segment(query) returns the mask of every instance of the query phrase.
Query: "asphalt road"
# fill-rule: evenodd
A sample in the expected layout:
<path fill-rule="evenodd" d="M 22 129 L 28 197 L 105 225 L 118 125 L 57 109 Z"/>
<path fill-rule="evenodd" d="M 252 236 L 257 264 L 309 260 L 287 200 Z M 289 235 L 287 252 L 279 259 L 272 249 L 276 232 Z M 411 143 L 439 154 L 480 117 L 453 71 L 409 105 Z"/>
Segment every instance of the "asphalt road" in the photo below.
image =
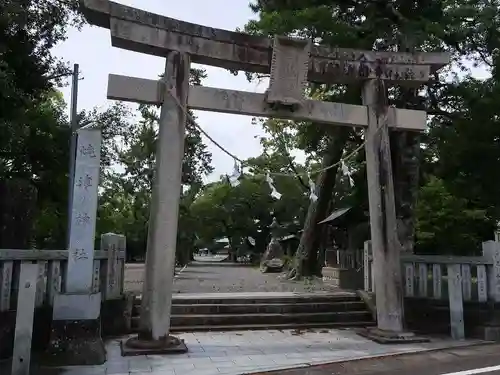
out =
<path fill-rule="evenodd" d="M 500 344 L 489 344 L 427 352 L 354 361 L 278 371 L 266 373 L 266 375 L 473 375 L 477 374 L 494 375 L 500 375 Z"/>

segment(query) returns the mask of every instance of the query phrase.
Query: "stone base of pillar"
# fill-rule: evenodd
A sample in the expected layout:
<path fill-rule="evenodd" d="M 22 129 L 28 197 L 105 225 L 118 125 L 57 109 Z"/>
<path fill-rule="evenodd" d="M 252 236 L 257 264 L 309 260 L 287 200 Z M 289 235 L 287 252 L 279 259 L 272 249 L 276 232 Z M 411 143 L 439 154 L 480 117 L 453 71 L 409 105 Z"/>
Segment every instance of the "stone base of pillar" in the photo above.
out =
<path fill-rule="evenodd" d="M 488 341 L 494 341 L 499 342 L 500 340 L 500 325 L 484 325 L 477 327 L 475 331 L 475 336 L 483 340 Z"/>
<path fill-rule="evenodd" d="M 361 329 L 356 332 L 361 336 L 381 344 L 396 344 L 419 343 L 428 342 L 431 340 L 425 337 L 417 336 L 413 333 L 409 332 L 398 332 L 382 330 L 374 327 L 367 328 Z"/>
<path fill-rule="evenodd" d="M 106 337 L 112 336 L 116 337 L 130 333 L 131 319 L 131 313 L 133 306 L 133 299 L 127 297 L 103 301 L 101 305 L 101 317 L 102 335 Z"/>
<path fill-rule="evenodd" d="M 163 340 L 143 339 L 137 336 L 121 341 L 121 350 L 122 356 L 152 355 L 155 354 L 180 354 L 188 352 L 188 349 L 184 341 L 174 336 L 169 336 Z"/>
<path fill-rule="evenodd" d="M 100 318 L 101 296 L 100 292 L 93 294 L 60 294 L 55 296 L 54 301 L 53 319 L 51 329 L 49 347 L 43 361 L 45 365 L 61 366 L 78 365 L 96 365 L 103 364 L 106 360 L 106 353 L 103 341 L 101 335 L 101 322 Z"/>
<path fill-rule="evenodd" d="M 476 328 L 474 333 L 476 337 L 488 341 L 500 341 L 500 312 L 498 312 L 498 304 L 494 304 L 496 305 L 491 317 L 490 317 L 486 323 L 484 323 Z"/>

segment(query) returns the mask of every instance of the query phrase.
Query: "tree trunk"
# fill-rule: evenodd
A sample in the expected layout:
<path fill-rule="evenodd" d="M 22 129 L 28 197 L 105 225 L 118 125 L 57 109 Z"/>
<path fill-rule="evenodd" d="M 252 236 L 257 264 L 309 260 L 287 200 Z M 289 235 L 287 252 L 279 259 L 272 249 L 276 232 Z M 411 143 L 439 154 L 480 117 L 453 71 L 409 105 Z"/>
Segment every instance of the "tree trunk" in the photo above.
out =
<path fill-rule="evenodd" d="M 416 204 L 419 187 L 419 183 L 420 161 L 419 157 L 420 151 L 420 133 L 408 131 L 391 131 L 390 136 L 395 200 L 398 238 L 402 252 L 410 253 L 414 253 L 415 221 L 415 217 L 414 213 Z M 400 96 L 398 99 L 398 107 L 405 108 L 417 109 L 417 92 L 415 88 L 401 88 Z M 413 39 L 409 36 L 404 38 L 400 43 L 399 50 L 407 52 L 414 52 L 415 48 Z"/>
<path fill-rule="evenodd" d="M 420 143 L 419 134 L 411 132 L 392 132 L 391 137 L 393 173 L 396 209 L 398 238 L 401 245 L 401 252 L 414 253 L 414 248 L 415 224 L 414 213 L 419 186 L 419 161 Z"/>
<path fill-rule="evenodd" d="M 328 213 L 329 204 L 332 197 L 335 184 L 338 166 L 336 166 L 320 173 L 316 180 L 316 193 L 318 197 L 317 201 L 310 203 L 299 245 L 296 252 L 294 260 L 294 266 L 289 274 L 289 278 L 299 279 L 304 276 L 310 276 L 316 273 L 317 265 L 317 247 L 320 241 L 320 233 L 317 223 L 325 218 Z M 345 128 L 338 128 L 334 130 L 333 138 L 329 144 L 328 149 L 322 161 L 322 169 L 340 161 L 349 133 L 349 129 Z"/>

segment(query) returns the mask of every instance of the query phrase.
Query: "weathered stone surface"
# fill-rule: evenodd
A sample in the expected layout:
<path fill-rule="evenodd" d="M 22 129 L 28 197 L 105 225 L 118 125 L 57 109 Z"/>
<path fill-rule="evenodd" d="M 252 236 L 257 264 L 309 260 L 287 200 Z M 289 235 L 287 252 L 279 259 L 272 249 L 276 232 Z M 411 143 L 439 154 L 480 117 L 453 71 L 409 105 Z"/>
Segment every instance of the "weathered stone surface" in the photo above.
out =
<path fill-rule="evenodd" d="M 310 50 L 312 44 L 310 40 L 275 36 L 273 45 L 273 49 L 270 81 L 266 99 L 268 103 L 280 105 L 291 106 L 294 108 L 301 104 L 304 99 L 304 93 L 307 83 L 307 75 L 310 56 Z"/>
<path fill-rule="evenodd" d="M 155 355 L 164 354 L 182 354 L 188 352 L 188 348 L 183 340 L 173 336 L 169 336 L 164 340 L 142 340 L 138 338 L 130 338 L 130 339 L 121 341 L 121 351 L 123 356 Z"/>
<path fill-rule="evenodd" d="M 91 320 L 98 319 L 100 315 L 101 301 L 101 293 L 85 294 L 71 294 L 67 293 L 61 294 L 56 294 L 54 300 L 54 305 L 53 316 L 54 320 Z"/>
<path fill-rule="evenodd" d="M 99 318 L 94 320 L 82 320 L 74 321 L 54 320 L 52 324 L 50 341 L 48 350 L 43 357 L 43 361 L 48 365 L 61 365 L 65 366 L 74 365 L 96 365 L 103 364 L 106 360 L 106 354 L 103 342 L 101 336 L 101 323 Z"/>
<path fill-rule="evenodd" d="M 78 136 L 74 176 L 75 176 L 73 193 L 70 232 L 66 278 L 66 291 L 71 293 L 84 292 L 90 293 L 92 289 L 93 275 L 94 245 L 98 198 L 98 189 L 100 169 L 101 129 L 85 129 L 81 128 L 78 132 Z"/>
<path fill-rule="evenodd" d="M 363 286 L 363 271 L 355 269 L 343 269 L 336 267 L 322 267 L 322 277 L 323 281 L 330 284 L 343 290 L 352 290 L 361 289 Z"/>
<path fill-rule="evenodd" d="M 309 121 L 339 125 L 367 127 L 368 123 L 367 111 L 365 106 L 307 100 L 295 112 L 273 110 L 265 104 L 265 94 L 221 89 L 199 86 L 191 86 L 189 90 L 188 107 L 195 110 L 208 110 L 223 113 L 290 119 Z M 163 98 L 161 94 L 163 89 L 159 81 L 111 74 L 108 80 L 108 99 L 129 101 L 147 104 L 160 104 Z M 426 129 L 426 113 L 422 111 L 399 109 L 390 107 L 387 115 L 391 118 L 390 124 L 393 128 L 420 131 Z"/>
<path fill-rule="evenodd" d="M 379 329 L 391 332 L 403 332 L 403 289 L 401 273 L 400 250 L 397 243 L 396 222 L 396 214 L 392 173 L 391 152 L 390 148 L 388 124 L 390 120 L 385 111 L 387 107 L 380 108 L 379 104 L 387 99 L 387 88 L 380 85 L 377 80 L 365 81 L 362 92 L 362 103 L 368 106 L 369 125 L 364 137 L 368 140 L 365 145 L 370 221 L 371 242 L 373 251 L 373 270 L 375 290 L 377 302 L 377 323 Z"/>
<path fill-rule="evenodd" d="M 372 62 L 370 61 L 348 61 L 325 59 L 318 58 L 311 61 L 308 77 L 310 81 L 317 82 L 322 82 L 327 79 L 339 83 L 347 83 L 356 81 L 362 79 L 374 79 L 379 77 L 385 80 L 396 82 L 401 84 L 413 81 L 418 82 L 425 82 L 429 80 L 430 69 L 430 65 L 406 65 L 384 64 L 379 61 Z"/>
<path fill-rule="evenodd" d="M 279 272 L 283 269 L 284 263 L 283 259 L 284 255 L 284 251 L 279 241 L 281 229 L 275 217 L 272 222 L 270 227 L 271 233 L 271 239 L 266 250 L 261 259 L 260 270 L 265 273 L 268 272 Z"/>
<path fill-rule="evenodd" d="M 116 336 L 128 333 L 130 324 L 129 323 L 130 318 L 127 314 L 127 304 L 128 302 L 126 298 L 119 298 L 121 299 L 107 300 L 103 301 L 101 311 L 102 333 L 103 336 Z"/>
<path fill-rule="evenodd" d="M 12 362 L 12 375 L 17 375 L 28 374 L 30 370 L 31 357 L 35 307 L 37 285 L 37 281 L 39 274 L 39 265 L 32 263 L 21 263 L 20 269 L 16 317 L 14 340 L 14 346 Z"/>
<path fill-rule="evenodd" d="M 359 335 L 381 344 L 399 344 L 422 343 L 428 342 L 431 340 L 427 337 L 417 336 L 412 333 L 402 332 L 398 332 L 386 331 L 375 328 L 371 328 L 361 329 L 357 331 Z"/>
<path fill-rule="evenodd" d="M 235 70 L 241 70 L 262 73 L 269 73 L 271 68 L 268 59 L 272 57 L 270 50 L 261 50 L 245 45 L 231 44 L 170 31 L 111 17 L 110 24 L 112 46 L 141 53 L 163 56 L 169 51 L 178 51 L 192 55 L 193 62 Z M 369 61 L 365 59 L 357 61 L 347 61 L 315 57 L 309 61 L 307 72 L 307 79 L 314 82 L 325 83 L 348 83 L 361 79 L 378 78 L 412 86 L 428 81 L 431 70 L 431 65 L 414 65 L 406 64 L 400 65 L 382 62 L 381 60 Z"/>
<path fill-rule="evenodd" d="M 102 336 L 112 336 L 126 334 L 131 330 L 126 325 L 125 307 L 126 305 L 126 300 L 103 301 L 101 313 Z M 49 346 L 51 334 L 51 328 L 53 312 L 51 306 L 43 306 L 36 309 L 35 314 L 33 331 L 32 350 L 36 353 L 40 353 L 46 351 Z M 12 354 L 16 313 L 14 310 L 0 312 L 0 360 L 10 358 Z"/>
<path fill-rule="evenodd" d="M 269 73 L 272 53 L 272 40 L 264 36 L 255 36 L 186 22 L 145 11 L 106 0 L 83 0 L 83 12 L 90 24 L 110 29 L 110 18 L 131 22 L 137 25 L 172 33 L 178 37 L 189 38 L 193 45 L 211 44 L 220 46 L 224 44 L 231 46 L 235 45 L 233 61 L 240 61 L 240 69 L 244 67 L 250 71 L 264 73 Z M 313 46 L 311 50 L 312 58 L 319 61 L 325 59 L 351 61 L 378 61 L 384 64 L 407 64 L 430 65 L 433 72 L 448 64 L 450 60 L 450 54 L 438 52 L 424 53 L 389 52 L 385 51 L 367 51 L 345 48 L 334 48 L 323 46 Z M 259 61 L 248 65 L 249 54 L 241 54 L 241 47 L 251 51 L 261 51 Z M 235 64 L 228 61 L 220 60 L 211 60 L 218 66 L 226 68 Z M 206 56 L 200 55 L 193 55 L 193 62 L 207 64 Z M 148 50 L 143 45 L 141 52 L 158 54 L 160 53 Z M 149 32 L 158 35 L 159 31 Z M 138 46 L 128 46 L 134 48 L 142 48 Z"/>

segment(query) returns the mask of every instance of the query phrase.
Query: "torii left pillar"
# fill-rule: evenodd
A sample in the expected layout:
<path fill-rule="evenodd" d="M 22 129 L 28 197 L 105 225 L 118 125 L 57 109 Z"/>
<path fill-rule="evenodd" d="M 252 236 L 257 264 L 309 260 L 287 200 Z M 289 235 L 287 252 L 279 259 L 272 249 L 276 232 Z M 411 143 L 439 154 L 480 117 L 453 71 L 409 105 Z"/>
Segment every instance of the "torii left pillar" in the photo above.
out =
<path fill-rule="evenodd" d="M 173 50 L 167 54 L 165 73 L 161 83 L 162 87 L 158 92 L 162 93 L 159 132 L 156 149 L 156 167 L 150 212 L 144 283 L 143 289 L 139 335 L 122 343 L 122 355 L 173 353 L 186 352 L 187 348 L 183 341 L 170 335 L 170 321 L 177 235 L 179 206 L 181 188 L 182 166 L 184 147 L 187 98 L 189 87 L 190 59 L 188 55 Z"/>

